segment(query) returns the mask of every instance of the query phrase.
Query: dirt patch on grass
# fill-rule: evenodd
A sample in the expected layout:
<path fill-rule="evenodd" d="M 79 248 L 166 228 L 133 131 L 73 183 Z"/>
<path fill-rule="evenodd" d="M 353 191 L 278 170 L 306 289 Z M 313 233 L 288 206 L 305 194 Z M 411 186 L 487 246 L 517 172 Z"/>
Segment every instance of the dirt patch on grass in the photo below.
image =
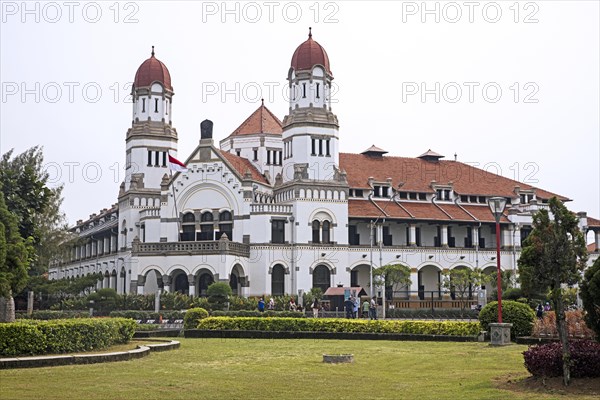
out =
<path fill-rule="evenodd" d="M 515 375 L 496 379 L 495 386 L 499 389 L 523 393 L 570 396 L 581 396 L 600 397 L 600 378 L 581 378 L 577 379 L 573 378 L 569 386 L 564 387 L 562 377 L 544 378 L 536 378 L 531 376 L 525 378 Z"/>

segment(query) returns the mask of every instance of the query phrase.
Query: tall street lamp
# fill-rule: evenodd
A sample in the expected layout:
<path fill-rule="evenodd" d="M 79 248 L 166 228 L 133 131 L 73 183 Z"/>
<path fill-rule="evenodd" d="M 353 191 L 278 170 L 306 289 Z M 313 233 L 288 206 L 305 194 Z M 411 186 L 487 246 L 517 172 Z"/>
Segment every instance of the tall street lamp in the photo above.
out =
<path fill-rule="evenodd" d="M 488 204 L 496 222 L 496 249 L 497 271 L 497 282 L 498 304 L 498 323 L 502 323 L 502 297 L 501 274 L 500 249 L 500 219 L 504 211 L 506 204 L 506 198 L 502 197 L 492 197 L 488 199 Z"/>

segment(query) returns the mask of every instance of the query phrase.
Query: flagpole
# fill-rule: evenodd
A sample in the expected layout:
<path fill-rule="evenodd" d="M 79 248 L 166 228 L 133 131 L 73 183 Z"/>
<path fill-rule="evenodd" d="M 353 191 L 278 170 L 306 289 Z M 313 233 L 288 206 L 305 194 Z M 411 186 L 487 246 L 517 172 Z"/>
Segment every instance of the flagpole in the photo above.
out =
<path fill-rule="evenodd" d="M 178 226 L 177 237 L 177 241 L 181 241 L 181 229 L 182 231 L 181 225 L 181 221 L 178 210 L 176 200 L 175 183 L 173 179 L 173 176 L 172 169 L 170 166 L 169 171 L 170 169 L 171 184 L 173 195 L 175 214 L 175 215 L 177 219 Z"/>

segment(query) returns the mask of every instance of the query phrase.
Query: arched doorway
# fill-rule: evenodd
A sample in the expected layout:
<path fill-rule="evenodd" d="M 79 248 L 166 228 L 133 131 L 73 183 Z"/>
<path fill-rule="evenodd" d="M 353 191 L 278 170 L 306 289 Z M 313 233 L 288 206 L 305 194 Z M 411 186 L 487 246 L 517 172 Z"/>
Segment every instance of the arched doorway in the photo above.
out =
<path fill-rule="evenodd" d="M 313 271 L 313 282 L 312 288 L 320 288 L 324 293 L 327 289 L 327 288 L 331 287 L 331 275 L 330 270 L 327 266 L 323 265 L 318 265 Z"/>
<path fill-rule="evenodd" d="M 242 267 L 237 263 L 232 269 L 229 282 L 233 295 L 240 296 L 242 289 L 242 284 L 243 272 Z"/>
<path fill-rule="evenodd" d="M 277 264 L 272 268 L 271 277 L 271 294 L 274 296 L 280 296 L 284 295 L 285 289 L 285 270 L 282 264 Z"/>
<path fill-rule="evenodd" d="M 418 295 L 421 300 L 428 299 L 441 299 L 441 269 L 434 265 L 427 265 L 418 270 Z"/>
<path fill-rule="evenodd" d="M 162 275 L 160 274 L 158 270 L 152 269 L 146 273 L 143 291 L 144 294 L 153 294 L 157 293 L 158 289 L 162 289 L 163 287 Z"/>
<path fill-rule="evenodd" d="M 177 292 L 183 294 L 189 294 L 189 283 L 187 274 L 181 269 L 176 269 L 178 270 L 173 271 L 171 275 L 172 279 L 172 283 L 171 292 Z"/>
<path fill-rule="evenodd" d="M 209 270 L 203 269 L 197 275 L 197 283 L 196 287 L 197 295 L 203 297 L 207 297 L 207 291 L 208 287 L 214 282 L 214 278 L 213 274 Z"/>
<path fill-rule="evenodd" d="M 351 276 L 350 283 L 351 281 L 351 287 L 362 287 L 368 293 L 370 293 L 369 288 L 370 290 L 370 265 L 363 264 L 354 267 L 350 272 Z"/>

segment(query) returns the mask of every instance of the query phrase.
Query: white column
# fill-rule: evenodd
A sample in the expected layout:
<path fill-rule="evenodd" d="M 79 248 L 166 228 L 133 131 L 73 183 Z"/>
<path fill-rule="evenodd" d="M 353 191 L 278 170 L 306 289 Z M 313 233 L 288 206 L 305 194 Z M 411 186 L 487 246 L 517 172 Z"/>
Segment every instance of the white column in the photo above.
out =
<path fill-rule="evenodd" d="M 448 246 L 448 226 L 446 225 L 442 225 L 441 228 L 441 236 L 440 241 L 441 247 L 443 247 L 447 248 Z"/>
<path fill-rule="evenodd" d="M 600 251 L 600 230 L 596 230 L 595 233 L 595 249 L 596 251 Z"/>
<path fill-rule="evenodd" d="M 414 224 L 410 224 L 409 227 L 409 246 L 416 246 L 416 228 Z"/>
<path fill-rule="evenodd" d="M 411 279 L 410 292 L 410 297 L 409 295 L 410 300 L 418 300 L 418 270 L 415 268 L 411 268 L 410 279 Z"/>

